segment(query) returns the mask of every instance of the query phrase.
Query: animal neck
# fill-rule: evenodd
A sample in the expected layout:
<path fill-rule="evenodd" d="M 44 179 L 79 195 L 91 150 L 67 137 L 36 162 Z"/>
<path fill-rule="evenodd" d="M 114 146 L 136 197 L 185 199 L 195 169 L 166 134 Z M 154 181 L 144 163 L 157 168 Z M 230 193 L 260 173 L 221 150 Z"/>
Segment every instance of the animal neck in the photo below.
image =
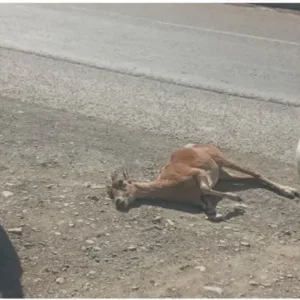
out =
<path fill-rule="evenodd" d="M 166 192 L 166 188 L 165 184 L 162 183 L 157 181 L 152 181 L 150 182 L 136 182 L 134 183 L 135 189 L 134 198 L 139 199 L 144 198 L 158 198 L 162 197 L 165 192 Z"/>

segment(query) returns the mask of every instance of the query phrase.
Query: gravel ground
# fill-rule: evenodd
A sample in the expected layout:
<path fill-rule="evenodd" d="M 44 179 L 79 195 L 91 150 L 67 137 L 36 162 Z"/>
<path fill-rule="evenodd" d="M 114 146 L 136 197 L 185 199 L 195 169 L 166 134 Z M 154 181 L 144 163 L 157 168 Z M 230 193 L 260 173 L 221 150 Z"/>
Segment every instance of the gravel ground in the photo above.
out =
<path fill-rule="evenodd" d="M 24 103 L 11 99 L 1 98 L 0 107 L 0 204 L 1 222 L 17 252 L 23 269 L 22 283 L 26 297 L 259 297 L 299 297 L 300 228 L 298 200 L 289 200 L 263 189 L 246 186 L 239 187 L 239 191 L 248 207 L 244 215 L 236 216 L 226 222 L 214 223 L 205 220 L 204 215 L 195 208 L 182 205 L 173 206 L 162 202 L 140 203 L 127 213 L 118 212 L 106 196 L 105 187 L 111 171 L 120 166 L 125 166 L 131 176 L 137 179 L 151 179 L 174 148 L 190 141 L 129 129 L 104 122 L 100 119 Z M 249 155 L 246 162 L 240 154 L 223 149 L 225 153 L 240 163 L 256 169 L 272 179 L 296 187 L 300 186 L 289 174 L 294 173 L 293 166 L 279 163 L 269 158 Z M 1 263 L 0 278 L 5 278 L 17 292 L 21 272 L 17 256 L 4 233 L 0 235 L 6 246 L 0 250 L 12 258 Z M 219 204 L 219 211 L 225 213 L 233 210 L 232 202 L 224 199 Z M 0 285 L 0 290 L 4 295 L 6 290 Z"/>

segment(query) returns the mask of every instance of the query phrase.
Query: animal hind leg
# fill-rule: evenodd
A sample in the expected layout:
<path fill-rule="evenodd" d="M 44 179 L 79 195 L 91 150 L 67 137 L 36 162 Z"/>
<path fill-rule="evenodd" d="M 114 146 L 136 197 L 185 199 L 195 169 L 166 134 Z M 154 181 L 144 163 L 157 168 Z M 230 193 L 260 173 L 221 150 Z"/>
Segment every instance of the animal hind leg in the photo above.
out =
<path fill-rule="evenodd" d="M 255 178 L 253 176 L 245 174 L 233 174 L 230 172 L 226 171 L 222 168 L 220 168 L 220 174 L 219 179 L 223 181 L 239 181 L 248 180 L 250 179 L 255 180 Z"/>
<path fill-rule="evenodd" d="M 222 162 L 222 167 L 228 168 L 251 176 L 255 179 L 268 186 L 275 190 L 282 195 L 289 198 L 293 198 L 298 197 L 300 196 L 299 192 L 295 189 L 291 187 L 282 185 L 278 183 L 274 182 L 263 176 L 263 175 L 240 166 L 230 161 L 231 160 L 224 159 L 223 164 Z"/>
<path fill-rule="evenodd" d="M 204 195 L 210 195 L 214 196 L 223 197 L 227 198 L 233 201 L 241 202 L 242 201 L 241 197 L 236 194 L 232 193 L 226 192 L 217 191 L 212 189 L 212 183 L 211 185 L 212 180 L 210 178 L 208 174 L 206 174 L 200 170 L 196 175 L 195 173 L 195 177 L 197 184 Z"/>
<path fill-rule="evenodd" d="M 196 177 L 194 177 L 203 195 L 202 194 L 201 201 L 206 205 L 205 212 L 208 220 L 219 220 L 224 219 L 222 215 L 216 212 L 216 208 L 217 202 L 214 201 L 214 202 L 210 199 L 204 198 L 204 196 L 212 196 L 225 197 L 231 199 L 231 200 L 240 202 L 242 200 L 238 195 L 230 193 L 225 193 L 213 190 L 212 191 L 213 181 L 208 173 L 204 173 L 202 170 L 198 170 L 198 171 L 194 176 Z"/>

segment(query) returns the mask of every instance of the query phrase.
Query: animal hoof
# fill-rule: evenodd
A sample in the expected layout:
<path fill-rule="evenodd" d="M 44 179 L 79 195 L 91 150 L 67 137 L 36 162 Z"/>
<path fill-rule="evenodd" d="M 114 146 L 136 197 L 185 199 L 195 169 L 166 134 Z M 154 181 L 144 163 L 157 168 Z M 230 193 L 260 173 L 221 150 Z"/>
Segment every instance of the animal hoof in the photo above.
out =
<path fill-rule="evenodd" d="M 282 190 L 282 195 L 288 198 L 291 198 L 292 199 L 296 197 L 300 197 L 300 193 L 294 188 L 287 186 L 283 186 L 281 192 Z"/>
<path fill-rule="evenodd" d="M 295 190 L 291 189 L 285 189 L 282 194 L 284 194 L 282 195 L 288 198 L 294 199 L 298 194 L 299 193 Z"/>
<path fill-rule="evenodd" d="M 224 216 L 221 214 L 218 213 L 214 215 L 208 215 L 204 218 L 207 220 L 214 221 L 219 221 L 224 219 Z"/>

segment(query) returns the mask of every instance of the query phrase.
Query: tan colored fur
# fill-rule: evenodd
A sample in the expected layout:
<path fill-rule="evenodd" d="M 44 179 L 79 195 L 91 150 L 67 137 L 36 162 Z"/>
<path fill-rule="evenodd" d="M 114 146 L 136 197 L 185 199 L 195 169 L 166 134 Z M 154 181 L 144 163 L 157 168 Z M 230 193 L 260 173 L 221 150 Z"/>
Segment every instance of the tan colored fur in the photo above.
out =
<path fill-rule="evenodd" d="M 224 197 L 239 202 L 243 200 L 237 195 L 233 193 L 216 191 L 213 189 L 219 180 L 233 179 L 254 178 L 273 189 L 284 196 L 291 198 L 299 195 L 295 189 L 271 181 L 260 174 L 242 167 L 230 161 L 224 155 L 218 148 L 210 145 L 189 144 L 174 151 L 171 155 L 169 160 L 162 168 L 158 176 L 154 181 L 148 182 L 139 182 L 128 180 L 126 173 L 122 176 L 116 175 L 112 176 L 112 184 L 108 188 L 108 193 L 111 199 L 115 201 L 117 208 L 126 208 L 137 199 L 145 198 L 150 199 L 154 198 L 177 202 L 181 202 L 197 204 L 201 205 L 212 217 L 216 216 L 215 208 L 207 201 L 202 196 L 209 195 Z M 224 168 L 231 169 L 245 174 L 242 175 L 232 175 L 225 171 Z"/>

